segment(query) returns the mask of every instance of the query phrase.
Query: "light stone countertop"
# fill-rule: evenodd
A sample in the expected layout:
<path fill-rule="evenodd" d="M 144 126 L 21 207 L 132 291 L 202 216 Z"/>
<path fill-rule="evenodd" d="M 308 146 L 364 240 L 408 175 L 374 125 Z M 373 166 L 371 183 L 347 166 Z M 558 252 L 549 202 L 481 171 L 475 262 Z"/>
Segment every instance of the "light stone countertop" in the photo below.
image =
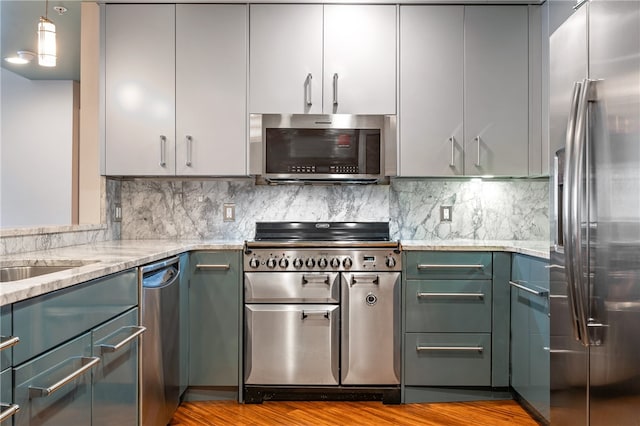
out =
<path fill-rule="evenodd" d="M 0 267 L 24 265 L 72 265 L 83 264 L 66 270 L 18 281 L 0 283 L 0 306 L 37 296 L 111 274 L 150 263 L 185 252 L 197 250 L 242 250 L 244 242 L 240 241 L 174 240 L 117 240 L 111 241 L 3 256 Z M 426 250 L 451 251 L 503 251 L 523 254 L 549 259 L 549 243 L 537 241 L 500 241 L 458 240 L 441 240 L 439 241 L 401 241 L 402 248 L 407 251 Z"/>

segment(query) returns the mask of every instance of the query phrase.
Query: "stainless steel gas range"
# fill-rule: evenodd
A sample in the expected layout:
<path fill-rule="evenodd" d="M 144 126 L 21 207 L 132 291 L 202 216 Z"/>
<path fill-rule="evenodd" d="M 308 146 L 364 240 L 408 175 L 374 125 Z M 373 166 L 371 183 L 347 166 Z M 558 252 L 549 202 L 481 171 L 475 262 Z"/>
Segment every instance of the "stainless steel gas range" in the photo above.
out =
<path fill-rule="evenodd" d="M 385 402 L 400 402 L 400 304 L 401 260 L 399 243 L 390 241 L 388 223 L 384 222 L 263 222 L 256 224 L 256 240 L 246 243 L 244 259 L 244 372 L 244 388 L 245 402 L 261 402 L 265 399 L 381 399 Z"/>

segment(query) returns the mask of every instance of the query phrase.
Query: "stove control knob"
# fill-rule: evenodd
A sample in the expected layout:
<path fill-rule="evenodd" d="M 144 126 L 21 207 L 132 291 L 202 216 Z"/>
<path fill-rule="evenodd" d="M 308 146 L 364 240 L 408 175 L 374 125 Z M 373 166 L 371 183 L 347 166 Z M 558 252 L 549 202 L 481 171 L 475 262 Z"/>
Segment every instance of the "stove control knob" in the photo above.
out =
<path fill-rule="evenodd" d="M 309 268 L 313 268 L 314 267 L 316 262 L 315 261 L 313 258 L 308 258 L 306 262 L 306 266 Z"/>
<path fill-rule="evenodd" d="M 330 262 L 331 267 L 336 268 L 338 268 L 340 265 L 340 260 L 337 258 L 332 258 Z"/>
<path fill-rule="evenodd" d="M 345 268 L 349 268 L 351 267 L 353 263 L 351 258 L 350 257 L 346 257 L 343 261 L 343 265 Z"/>
<path fill-rule="evenodd" d="M 293 266 L 297 269 L 301 268 L 303 265 L 303 260 L 300 258 L 295 258 L 293 262 Z"/>
<path fill-rule="evenodd" d="M 385 263 L 387 267 L 392 268 L 396 266 L 396 261 L 394 257 L 392 256 L 387 256 L 385 260 Z"/>
<path fill-rule="evenodd" d="M 277 260 L 274 258 L 269 258 L 266 263 L 267 267 L 272 269 L 275 268 L 276 264 L 277 264 Z"/>
<path fill-rule="evenodd" d="M 259 259 L 254 257 L 255 258 L 251 258 L 249 262 L 249 266 L 252 268 L 258 268 L 260 264 Z"/>
<path fill-rule="evenodd" d="M 320 258 L 318 262 L 318 266 L 322 268 L 326 268 L 328 264 L 328 262 L 326 258 Z"/>
<path fill-rule="evenodd" d="M 284 258 L 282 258 L 279 262 L 279 266 L 282 268 L 287 268 L 289 264 L 289 263 L 288 259 Z"/>

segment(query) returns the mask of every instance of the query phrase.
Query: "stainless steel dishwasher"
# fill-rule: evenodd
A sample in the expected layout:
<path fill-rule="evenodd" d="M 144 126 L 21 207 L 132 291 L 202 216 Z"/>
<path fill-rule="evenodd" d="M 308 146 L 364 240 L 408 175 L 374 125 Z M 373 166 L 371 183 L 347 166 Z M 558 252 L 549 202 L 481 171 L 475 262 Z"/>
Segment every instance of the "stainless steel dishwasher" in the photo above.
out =
<path fill-rule="evenodd" d="M 147 332 L 141 337 L 141 358 L 140 382 L 141 424 L 145 426 L 163 426 L 167 424 L 179 404 L 179 257 L 174 257 L 138 268 L 142 292 L 141 324 L 147 328 Z"/>

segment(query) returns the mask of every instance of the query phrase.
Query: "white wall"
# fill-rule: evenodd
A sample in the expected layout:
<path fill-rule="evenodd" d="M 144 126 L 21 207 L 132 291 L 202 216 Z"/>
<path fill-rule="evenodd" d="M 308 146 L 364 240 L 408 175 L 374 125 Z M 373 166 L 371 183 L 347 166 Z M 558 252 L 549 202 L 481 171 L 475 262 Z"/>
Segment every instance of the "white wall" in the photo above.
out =
<path fill-rule="evenodd" d="M 34 81 L 26 79 L 8 70 L 0 69 L 1 86 L 0 149 L 0 226 L 4 228 L 25 226 L 71 224 L 72 199 L 73 81 Z"/>

